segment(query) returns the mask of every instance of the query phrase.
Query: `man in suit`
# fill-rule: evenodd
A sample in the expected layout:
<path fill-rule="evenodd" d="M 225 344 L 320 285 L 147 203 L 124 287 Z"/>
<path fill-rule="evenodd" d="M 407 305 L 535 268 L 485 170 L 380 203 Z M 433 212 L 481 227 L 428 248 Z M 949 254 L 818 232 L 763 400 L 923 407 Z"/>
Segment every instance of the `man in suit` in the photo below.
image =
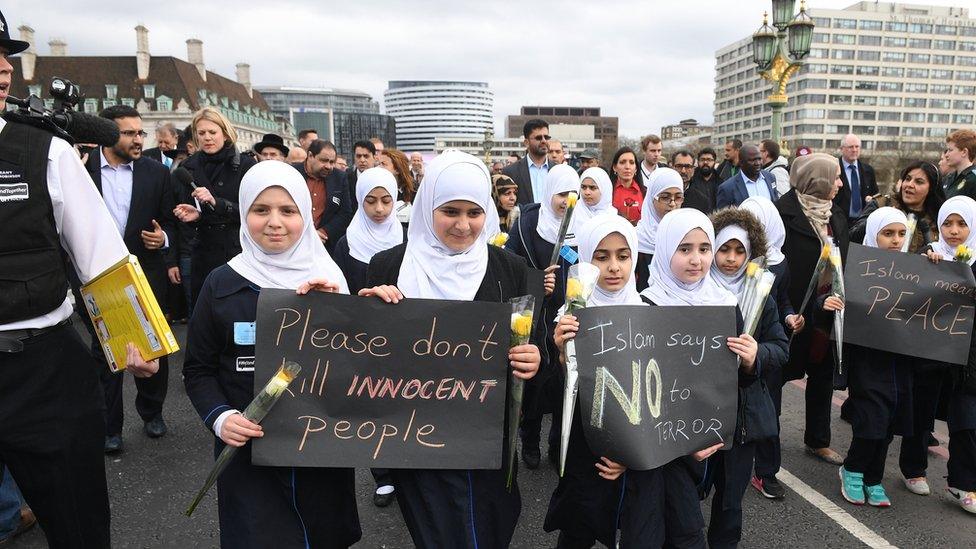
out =
<path fill-rule="evenodd" d="M 879 192 L 874 169 L 866 163 L 859 160 L 861 149 L 861 141 L 855 134 L 848 134 L 842 139 L 840 148 L 841 156 L 839 162 L 841 170 L 840 177 L 843 182 L 843 186 L 834 198 L 834 203 L 840 206 L 847 213 L 849 222 L 855 221 L 860 215 L 867 202 L 873 199 Z"/>
<path fill-rule="evenodd" d="M 165 305 L 169 269 L 176 269 L 176 258 L 170 257 L 169 246 L 178 239 L 173 211 L 175 204 L 170 171 L 161 163 L 141 155 L 144 135 L 140 113 L 132 107 L 119 105 L 102 110 L 101 117 L 116 121 L 120 132 L 119 140 L 113 147 L 102 147 L 99 153 L 90 154 L 86 167 L 119 229 L 129 253 L 137 256 L 158 303 Z M 80 314 L 92 336 L 92 353 L 100 365 L 100 373 L 106 404 L 106 453 L 116 453 L 122 450 L 123 403 L 122 394 L 123 372 L 112 373 L 106 363 L 87 313 Z M 161 357 L 158 374 L 148 378 L 134 378 L 137 391 L 136 407 L 148 436 L 156 439 L 166 434 L 167 428 L 161 414 L 168 386 L 168 359 Z M 81 304 L 78 283 L 73 283 L 76 303 Z"/>
<path fill-rule="evenodd" d="M 331 253 L 337 241 L 345 234 L 354 212 L 345 173 L 335 169 L 337 150 L 331 142 L 320 140 L 314 140 L 308 146 L 308 156 L 304 163 L 292 164 L 304 177 L 312 198 L 312 210 L 314 225 L 320 239 Z"/>
<path fill-rule="evenodd" d="M 518 186 L 517 203 L 523 205 L 538 202 L 544 193 L 546 176 L 552 164 L 548 156 L 550 135 L 548 123 L 541 119 L 530 119 L 523 125 L 523 144 L 526 148 L 526 155 L 521 159 L 505 167 L 502 173 L 513 179 Z"/>
<path fill-rule="evenodd" d="M 775 185 L 775 177 L 762 169 L 762 157 L 757 145 L 743 145 L 739 152 L 739 172 L 725 181 L 719 186 L 716 197 L 716 207 L 720 209 L 729 206 L 737 206 L 751 196 L 759 196 L 767 198 L 775 202 L 779 197 Z"/>
<path fill-rule="evenodd" d="M 347 169 L 345 173 L 354 212 L 358 208 L 358 204 L 355 191 L 359 175 L 366 170 L 375 166 L 377 149 L 373 142 L 366 140 L 361 140 L 354 143 L 353 147 L 354 149 L 353 166 Z"/>
<path fill-rule="evenodd" d="M 165 152 L 173 150 L 177 145 L 180 135 L 179 130 L 171 123 L 167 123 L 160 126 L 156 129 L 156 139 L 157 147 L 146 149 L 142 151 L 142 156 L 162 163 L 168 168 L 172 169 L 173 160 L 166 155 Z"/>

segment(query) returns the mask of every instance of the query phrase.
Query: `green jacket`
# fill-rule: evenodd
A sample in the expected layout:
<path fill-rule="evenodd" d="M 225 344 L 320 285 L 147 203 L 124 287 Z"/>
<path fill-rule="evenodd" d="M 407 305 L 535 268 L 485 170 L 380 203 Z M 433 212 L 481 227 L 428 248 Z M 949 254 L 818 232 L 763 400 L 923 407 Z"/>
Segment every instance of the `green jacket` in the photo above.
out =
<path fill-rule="evenodd" d="M 956 175 L 952 182 L 946 189 L 946 198 L 958 195 L 964 195 L 976 200 L 976 171 L 974 171 L 975 165 L 973 165 Z"/>

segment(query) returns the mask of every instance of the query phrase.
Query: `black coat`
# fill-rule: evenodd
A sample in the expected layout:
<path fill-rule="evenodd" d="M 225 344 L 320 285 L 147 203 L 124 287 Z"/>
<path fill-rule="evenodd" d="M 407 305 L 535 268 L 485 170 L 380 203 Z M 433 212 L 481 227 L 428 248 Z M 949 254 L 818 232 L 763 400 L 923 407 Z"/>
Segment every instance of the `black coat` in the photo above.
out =
<path fill-rule="evenodd" d="M 250 156 L 237 153 L 221 164 L 211 177 L 207 166 L 207 154 L 198 150 L 180 165 L 190 171 L 196 186 L 207 188 L 215 198 L 216 204 L 213 211 L 206 207 L 201 208 L 201 218 L 197 221 L 198 226 L 223 224 L 239 226 L 240 220 L 238 206 L 240 183 L 245 173 L 257 163 Z M 189 196 L 193 189 L 183 189 L 183 203 L 192 204 L 195 202 Z M 240 239 L 234 230 L 236 240 Z"/>
<path fill-rule="evenodd" d="M 143 157 L 133 161 L 133 183 L 129 210 L 124 232 L 123 239 L 129 252 L 137 257 L 158 299 L 164 298 L 167 280 L 166 269 L 177 264 L 177 258 L 174 251 L 178 250 L 179 239 L 173 210 L 175 206 L 170 171 L 158 161 Z M 166 234 L 169 244 L 168 249 L 147 249 L 141 238 L 141 230 L 153 231 L 152 220 L 156 220 Z M 100 193 L 102 193 L 101 171 L 101 155 L 94 150 L 89 156 L 86 168 Z"/>
<path fill-rule="evenodd" d="M 879 194 L 879 190 L 876 179 L 875 172 L 872 166 L 859 159 L 857 162 L 859 178 L 860 193 L 862 198 L 862 204 L 866 204 L 865 198 Z M 843 158 L 838 160 L 841 170 L 841 178 L 843 182 L 843 186 L 839 191 L 834 200 L 835 205 L 840 206 L 846 218 L 850 210 L 851 194 L 851 189 L 847 171 L 844 169 Z"/>
<path fill-rule="evenodd" d="M 791 278 L 787 262 L 785 260 L 778 264 L 770 266 L 769 269 L 775 276 L 773 287 L 770 294 L 777 306 L 781 323 L 789 334 L 789 330 L 786 326 L 786 317 L 796 313 L 795 312 L 789 297 L 789 289 L 791 282 Z"/>
<path fill-rule="evenodd" d="M 533 194 L 532 184 L 528 166 L 529 158 L 527 154 L 518 161 L 503 168 L 502 173 L 511 178 L 518 185 L 517 196 L 517 205 L 522 206 L 533 203 L 539 202 L 540 197 L 535 197 Z M 547 156 L 545 163 L 548 171 L 552 166 Z"/>
<path fill-rule="evenodd" d="M 682 207 L 687 208 L 693 208 L 703 212 L 707 215 L 713 212 L 716 208 L 716 198 L 718 187 L 722 182 L 717 173 L 713 173 L 712 177 L 706 181 L 701 175 L 700 171 L 696 169 L 695 173 L 688 187 L 685 191 L 685 199 Z"/>
<path fill-rule="evenodd" d="M 325 247 L 331 251 L 339 240 L 344 236 L 347 228 L 352 219 L 354 211 L 352 200 L 350 196 L 350 189 L 344 172 L 333 169 L 325 181 L 327 195 L 325 209 L 315 229 L 324 229 L 329 237 Z M 308 177 L 304 163 L 293 163 L 292 165 L 302 175 L 303 179 Z"/>
<path fill-rule="evenodd" d="M 414 544 L 421 549 L 440 547 L 465 548 L 503 548 L 510 544 L 521 510 L 521 500 L 516 480 L 510 491 L 506 489 L 506 468 L 494 470 L 392 470 L 398 503 Z M 526 278 L 528 269 L 523 259 L 490 245 L 487 270 L 474 301 L 503 302 L 527 293 Z M 405 254 L 406 243 L 374 255 L 369 267 L 367 285 L 397 284 L 401 265 Z M 508 447 L 507 432 L 503 438 L 503 449 Z"/>
<path fill-rule="evenodd" d="M 358 294 L 359 290 L 366 287 L 368 270 L 369 264 L 358 260 L 350 255 L 350 250 L 348 242 L 347 235 L 344 235 L 336 244 L 331 256 L 345 276 L 350 294 L 354 295 Z M 404 228 L 404 243 L 406 240 L 406 228 Z"/>
<path fill-rule="evenodd" d="M 824 327 L 829 331 L 833 315 L 815 310 L 816 299 L 811 298 L 805 311 L 798 311 L 822 250 L 822 244 L 800 206 L 795 189 L 792 189 L 775 203 L 786 228 L 786 239 L 782 248 L 790 275 L 788 290 L 789 300 L 797 314 L 805 314 L 806 326 L 793 340 L 790 351 L 790 364 L 785 373 L 785 380 L 801 378 L 810 357 L 811 336 L 816 326 Z M 848 228 L 846 210 L 835 204 L 832 209 L 829 227 L 832 236 L 838 244 L 842 257 L 842 262 L 846 263 L 848 244 Z"/>

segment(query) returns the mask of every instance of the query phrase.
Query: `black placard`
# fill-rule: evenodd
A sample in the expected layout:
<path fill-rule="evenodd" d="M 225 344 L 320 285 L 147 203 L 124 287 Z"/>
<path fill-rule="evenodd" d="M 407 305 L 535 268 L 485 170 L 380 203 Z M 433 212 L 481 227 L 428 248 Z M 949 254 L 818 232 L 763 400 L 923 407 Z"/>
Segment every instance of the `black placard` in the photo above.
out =
<path fill-rule="evenodd" d="M 845 271 L 846 302 L 844 341 L 870 348 L 950 363 L 965 364 L 968 359 L 974 316 L 974 289 L 976 285 L 970 266 L 948 260 L 935 264 L 922 255 L 909 254 L 850 244 Z"/>
<path fill-rule="evenodd" d="M 721 442 L 731 445 L 736 416 L 738 376 L 736 356 L 727 348 L 727 337 L 735 335 L 735 307 L 671 307 L 615 306 L 582 309 L 578 314 L 580 329 L 576 338 L 577 361 L 579 368 L 579 406 L 587 442 L 593 452 L 637 470 L 657 468 L 676 458 Z"/>
<path fill-rule="evenodd" d="M 447 469 L 499 469 L 502 464 L 504 418 L 510 332 L 511 305 L 504 303 L 466 302 L 408 299 L 392 306 L 378 299 L 319 293 L 297 296 L 294 291 L 264 289 L 259 297 L 256 330 L 255 391 L 259 390 L 286 359 L 300 363 L 303 370 L 263 422 L 265 436 L 254 440 L 252 463 L 260 465 L 334 467 L 365 467 Z"/>

